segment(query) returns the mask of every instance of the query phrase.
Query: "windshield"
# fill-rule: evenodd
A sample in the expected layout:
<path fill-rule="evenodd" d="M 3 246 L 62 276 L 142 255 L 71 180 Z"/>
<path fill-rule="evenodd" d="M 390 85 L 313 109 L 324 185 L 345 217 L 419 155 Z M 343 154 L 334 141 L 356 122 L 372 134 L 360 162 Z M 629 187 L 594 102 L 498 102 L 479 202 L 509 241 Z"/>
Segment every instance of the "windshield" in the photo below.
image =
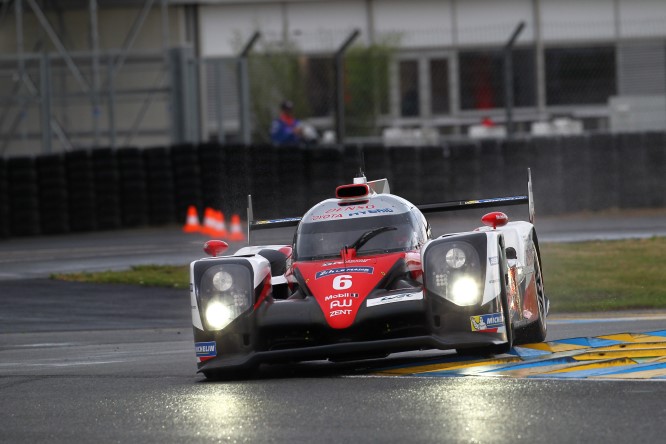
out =
<path fill-rule="evenodd" d="M 298 260 L 312 260 L 339 257 L 341 249 L 345 246 L 351 246 L 365 235 L 364 241 L 357 250 L 358 256 L 416 249 L 424 241 L 419 234 L 421 231 L 411 212 L 406 212 L 400 214 L 310 223 L 302 223 L 299 227 L 296 234 L 294 251 Z"/>

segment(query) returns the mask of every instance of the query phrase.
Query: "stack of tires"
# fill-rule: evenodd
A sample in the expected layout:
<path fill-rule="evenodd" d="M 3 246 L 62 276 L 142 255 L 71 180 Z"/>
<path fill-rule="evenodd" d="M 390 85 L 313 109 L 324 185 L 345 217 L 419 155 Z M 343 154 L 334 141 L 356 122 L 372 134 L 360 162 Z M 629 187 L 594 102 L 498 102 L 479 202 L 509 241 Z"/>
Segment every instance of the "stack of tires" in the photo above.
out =
<path fill-rule="evenodd" d="M 146 186 L 146 178 L 144 170 L 144 165 L 142 153 L 138 148 L 125 148 L 118 150 L 116 154 L 119 178 L 119 187 L 121 222 L 123 227 L 134 227 L 146 225 L 148 222 L 148 206 Z"/>
<path fill-rule="evenodd" d="M 57 234 L 69 232 L 69 213 L 67 173 L 66 171 L 64 157 L 58 153 L 36 157 L 35 164 L 38 179 L 39 197 L 40 225 L 42 234 Z"/>
<path fill-rule="evenodd" d="M 284 214 L 278 214 L 280 206 L 276 200 L 282 197 L 282 190 L 278 189 L 279 185 L 276 179 L 277 167 L 278 148 L 273 147 L 269 145 L 255 145 L 247 148 L 249 156 L 249 161 L 253 168 L 253 173 L 251 177 L 251 187 L 248 194 L 251 194 L 253 199 L 253 207 L 258 209 L 257 217 L 262 219 L 267 218 L 274 218 L 280 216 L 284 216 Z M 288 176 L 284 178 L 283 182 L 289 182 Z"/>
<path fill-rule="evenodd" d="M 230 214 L 243 214 L 247 206 L 247 195 L 250 194 L 250 176 L 254 174 L 254 170 L 249 161 L 248 147 L 231 145 L 224 148 L 226 151 L 226 172 L 228 179 L 228 188 L 224 191 L 222 208 L 225 213 Z"/>
<path fill-rule="evenodd" d="M 436 145 L 431 147 L 423 147 L 421 150 L 421 168 L 422 180 L 421 184 L 422 194 L 420 199 L 414 201 L 414 203 L 438 203 L 450 200 L 450 194 L 448 194 L 450 173 L 449 172 L 445 149 Z"/>
<path fill-rule="evenodd" d="M 278 217 L 295 217 L 303 214 L 308 209 L 305 196 L 309 191 L 306 185 L 306 169 L 304 165 L 304 150 L 297 147 L 275 147 L 276 153 L 275 157 L 276 167 L 276 174 L 279 185 L 275 212 Z M 263 213 L 255 212 L 257 218 L 264 218 Z"/>
<path fill-rule="evenodd" d="M 91 231 L 97 229 L 96 216 L 95 194 L 91 161 L 89 151 L 80 150 L 78 151 L 72 151 L 65 154 L 65 161 L 67 180 L 67 185 L 70 229 L 74 232 Z"/>
<path fill-rule="evenodd" d="M 115 151 L 110 148 L 99 148 L 92 151 L 92 166 L 96 196 L 96 211 L 98 228 L 104 230 L 109 230 L 118 229 L 121 225 L 120 196 L 120 187 L 117 161 Z"/>
<path fill-rule="evenodd" d="M 218 209 L 223 209 L 223 193 L 228 191 L 229 187 L 229 182 L 226 170 L 226 156 L 227 148 L 215 143 L 201 145 L 199 148 L 199 167 L 200 171 L 202 206 Z"/>
<path fill-rule="evenodd" d="M 174 183 L 170 153 L 168 148 L 162 147 L 157 147 L 144 150 L 143 154 L 147 188 L 148 204 L 148 216 L 149 224 L 154 225 L 163 225 L 175 222 L 175 208 Z"/>
<path fill-rule="evenodd" d="M 446 201 L 453 200 L 476 199 L 486 197 L 480 192 L 481 148 L 477 143 L 462 143 L 458 144 L 453 144 L 448 147 L 448 160 L 450 164 L 450 190 Z"/>
<path fill-rule="evenodd" d="M 421 147 L 393 147 L 388 149 L 389 158 L 392 169 L 393 182 L 391 184 L 394 192 L 404 198 L 412 202 L 418 202 L 422 200 L 421 185 L 422 181 L 421 156 Z"/>
<path fill-rule="evenodd" d="M 37 177 L 33 159 L 30 157 L 18 157 L 7 160 L 7 174 L 9 205 L 9 226 L 11 235 L 22 236 L 36 235 L 40 233 L 39 200 Z"/>
<path fill-rule="evenodd" d="M 307 173 L 307 185 L 306 204 L 309 207 L 324 199 L 335 197 L 335 190 L 337 186 L 351 182 L 353 177 L 347 178 L 355 172 L 344 173 L 343 150 L 337 147 L 305 147 L 305 166 Z"/>
<path fill-rule="evenodd" d="M 0 158 L 0 238 L 5 238 L 10 235 L 9 216 L 9 200 L 7 174 L 7 167 L 4 158 Z"/>
<path fill-rule="evenodd" d="M 197 147 L 189 144 L 175 146 L 171 150 L 171 157 L 173 169 L 173 177 L 175 185 L 175 216 L 176 220 L 185 222 L 188 207 L 192 205 L 200 209 L 202 203 L 202 198 L 199 162 L 199 153 Z"/>

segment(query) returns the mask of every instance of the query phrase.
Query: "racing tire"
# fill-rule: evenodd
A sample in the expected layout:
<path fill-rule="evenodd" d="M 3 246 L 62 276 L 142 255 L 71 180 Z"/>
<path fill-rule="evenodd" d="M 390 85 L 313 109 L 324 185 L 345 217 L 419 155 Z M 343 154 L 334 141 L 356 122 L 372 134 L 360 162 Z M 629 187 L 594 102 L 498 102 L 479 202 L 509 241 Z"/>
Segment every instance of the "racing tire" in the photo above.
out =
<path fill-rule="evenodd" d="M 516 331 L 516 344 L 523 344 L 543 342 L 547 334 L 547 309 L 548 305 L 544 290 L 542 272 L 538 252 L 534 251 L 534 266 L 535 282 L 537 295 L 538 315 L 538 319 L 526 326 Z"/>

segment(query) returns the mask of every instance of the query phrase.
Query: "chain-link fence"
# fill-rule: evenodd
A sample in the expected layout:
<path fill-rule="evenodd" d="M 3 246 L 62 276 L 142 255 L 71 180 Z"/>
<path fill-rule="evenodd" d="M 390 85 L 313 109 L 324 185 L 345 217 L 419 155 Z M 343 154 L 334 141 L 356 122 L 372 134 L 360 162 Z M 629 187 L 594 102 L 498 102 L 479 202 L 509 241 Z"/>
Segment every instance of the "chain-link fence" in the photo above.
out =
<path fill-rule="evenodd" d="M 0 155 L 35 154 L 35 147 L 41 146 L 41 152 L 52 152 L 68 151 L 77 147 L 86 147 L 164 144 L 170 141 L 170 126 L 169 105 L 171 97 L 169 72 L 166 68 L 163 54 L 140 54 L 121 59 L 117 54 L 105 54 L 94 64 L 91 54 L 71 55 L 71 63 L 59 55 L 30 53 L 17 57 L 4 57 L 0 63 L 0 101 L 3 105 L 0 114 Z"/>

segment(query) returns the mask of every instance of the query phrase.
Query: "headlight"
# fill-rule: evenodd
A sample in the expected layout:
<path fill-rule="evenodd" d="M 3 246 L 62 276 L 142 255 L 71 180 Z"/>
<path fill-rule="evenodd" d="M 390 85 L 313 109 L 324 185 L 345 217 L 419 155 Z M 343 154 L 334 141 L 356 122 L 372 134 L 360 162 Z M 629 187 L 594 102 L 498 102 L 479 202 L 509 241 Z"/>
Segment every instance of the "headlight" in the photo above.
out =
<path fill-rule="evenodd" d="M 465 264 L 466 256 L 464 251 L 460 248 L 454 247 L 449 250 L 446 254 L 446 261 L 449 266 L 456 269 L 461 267 Z"/>
<path fill-rule="evenodd" d="M 427 249 L 424 256 L 424 283 L 427 290 L 432 293 L 450 301 L 459 306 L 469 306 L 481 303 L 486 264 L 479 259 L 485 256 L 487 245 L 485 234 L 467 235 L 463 238 L 444 238 L 440 240 L 435 240 Z"/>
<path fill-rule="evenodd" d="M 206 330 L 220 330 L 224 328 L 252 306 L 253 300 L 253 279 L 250 269 L 242 265 L 233 264 L 220 264 L 211 266 L 204 271 L 199 279 L 198 294 L 202 315 L 205 320 Z"/>
<path fill-rule="evenodd" d="M 228 325 L 233 318 L 233 314 L 231 309 L 225 305 L 220 302 L 216 301 L 208 304 L 206 310 L 205 317 L 206 315 L 206 320 L 209 326 L 214 329 L 221 329 Z"/>
<path fill-rule="evenodd" d="M 225 271 L 221 271 L 214 274 L 212 280 L 213 284 L 217 290 L 221 291 L 225 291 L 230 289 L 233 283 L 233 278 L 231 274 Z"/>
<path fill-rule="evenodd" d="M 463 276 L 456 279 L 451 286 L 451 296 L 452 302 L 462 306 L 471 305 L 477 303 L 479 300 L 479 286 L 476 280 L 468 276 Z"/>

